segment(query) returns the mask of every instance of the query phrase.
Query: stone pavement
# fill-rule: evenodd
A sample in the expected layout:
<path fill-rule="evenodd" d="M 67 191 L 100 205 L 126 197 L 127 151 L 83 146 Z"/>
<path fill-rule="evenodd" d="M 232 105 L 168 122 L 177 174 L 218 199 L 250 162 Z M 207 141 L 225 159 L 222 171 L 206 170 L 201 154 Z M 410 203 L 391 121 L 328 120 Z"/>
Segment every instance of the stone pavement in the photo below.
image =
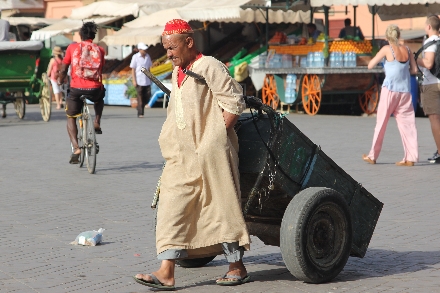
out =
<path fill-rule="evenodd" d="M 0 121 L 0 292 L 150 292 L 149 288 L 134 283 L 131 276 L 139 272 L 151 272 L 158 268 L 159 262 L 155 257 L 155 248 L 153 231 L 154 213 L 149 207 L 162 164 L 157 138 L 166 115 L 163 109 L 148 110 L 144 119 L 136 119 L 136 110 L 126 107 L 107 106 L 104 110 L 103 135 L 97 136 L 101 149 L 98 157 L 96 175 L 89 175 L 87 169 L 68 164 L 70 150 L 63 111 L 55 111 L 49 123 L 43 122 L 37 105 L 28 105 L 25 120 L 18 119 L 9 103 L 6 118 Z M 403 153 L 400 139 L 394 118 L 389 124 L 381 156 L 375 166 L 362 162 L 361 155 L 369 150 L 376 118 L 368 117 L 289 114 L 289 119 L 350 175 L 385 204 L 365 259 L 350 258 L 345 268 L 333 282 L 319 285 L 307 284 L 296 280 L 285 267 L 278 247 L 265 246 L 254 236 L 250 252 L 245 254 L 245 261 L 253 282 L 238 287 L 222 287 L 215 285 L 213 280 L 228 270 L 223 257 L 218 257 L 206 267 L 194 269 L 176 268 L 177 285 L 182 292 L 385 292 L 440 292 L 440 233 L 438 208 L 440 204 L 440 165 L 427 164 L 425 160 L 435 149 L 427 118 L 417 118 L 421 162 L 414 167 L 398 167 L 393 164 L 402 158 Z M 92 247 L 75 246 L 70 244 L 80 232 L 101 228 L 105 228 L 103 245 Z"/>

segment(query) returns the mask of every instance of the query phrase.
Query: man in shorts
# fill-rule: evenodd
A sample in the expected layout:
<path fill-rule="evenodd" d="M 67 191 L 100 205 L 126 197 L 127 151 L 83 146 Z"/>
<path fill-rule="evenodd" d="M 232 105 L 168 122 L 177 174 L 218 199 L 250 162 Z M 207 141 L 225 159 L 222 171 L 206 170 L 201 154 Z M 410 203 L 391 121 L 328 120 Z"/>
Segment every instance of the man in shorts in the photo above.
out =
<path fill-rule="evenodd" d="M 430 70 L 434 65 L 435 53 L 438 45 L 434 44 L 423 50 L 422 58 L 418 58 L 417 62 L 423 74 L 423 80 L 421 88 L 421 101 L 424 112 L 429 118 L 432 132 L 437 149 L 433 156 L 427 159 L 431 163 L 440 163 L 440 84 L 440 80 L 431 73 Z M 425 24 L 425 32 L 427 33 L 428 37 L 423 44 L 439 39 L 440 19 L 435 15 L 428 17 Z"/>
<path fill-rule="evenodd" d="M 84 23 L 79 32 L 81 39 L 81 43 L 74 43 L 68 46 L 59 75 L 58 81 L 60 85 L 66 76 L 70 64 L 72 65 L 71 72 L 70 92 L 66 100 L 66 105 L 65 109 L 67 116 L 67 131 L 74 149 L 71 155 L 69 163 L 74 164 L 79 163 L 79 156 L 81 152 L 78 145 L 78 141 L 77 137 L 78 131 L 76 123 L 76 118 L 81 115 L 81 111 L 83 103 L 80 98 L 83 94 L 89 96 L 89 100 L 94 102 L 95 115 L 94 126 L 96 134 L 102 134 L 100 123 L 104 106 L 105 89 L 102 83 L 102 68 L 104 64 L 105 49 L 92 43 L 97 31 L 97 25 L 93 22 Z M 84 78 L 79 70 L 79 62 L 82 57 L 78 58 L 78 50 L 84 50 L 84 45 L 90 44 L 90 48 L 94 48 L 98 47 L 98 56 L 94 62 L 99 64 L 98 73 L 98 78 Z"/>

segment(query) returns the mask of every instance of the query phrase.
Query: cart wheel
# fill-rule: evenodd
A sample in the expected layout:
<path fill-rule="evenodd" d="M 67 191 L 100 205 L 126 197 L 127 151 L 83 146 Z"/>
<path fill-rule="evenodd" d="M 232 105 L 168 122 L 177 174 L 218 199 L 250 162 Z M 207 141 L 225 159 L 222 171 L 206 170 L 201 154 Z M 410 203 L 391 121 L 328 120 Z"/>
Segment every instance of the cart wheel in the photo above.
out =
<path fill-rule="evenodd" d="M 311 187 L 300 192 L 290 202 L 284 214 L 281 225 L 280 246 L 283 259 L 287 267 L 294 277 L 302 281 L 312 283 L 321 283 L 329 281 L 336 277 L 343 269 L 349 257 L 352 243 L 352 230 L 351 215 L 346 201 L 339 193 L 332 189 L 319 187 Z"/>
<path fill-rule="evenodd" d="M 211 256 L 209 257 L 201 258 L 189 259 L 185 259 L 176 261 L 178 265 L 182 266 L 180 267 L 189 268 L 202 267 L 204 266 L 210 262 L 215 258 L 215 256 Z"/>
<path fill-rule="evenodd" d="M 273 75 L 269 74 L 265 76 L 264 83 L 262 90 L 262 99 L 263 103 L 271 107 L 275 110 L 277 109 L 280 100 L 277 91 L 276 83 Z"/>
<path fill-rule="evenodd" d="M 3 104 L 2 107 L 2 118 L 6 118 L 7 114 L 6 116 L 6 104 Z"/>
<path fill-rule="evenodd" d="M 50 81 L 46 73 L 42 73 L 42 79 L 44 84 L 42 89 L 41 96 L 39 100 L 40 109 L 42 117 L 45 122 L 49 122 L 51 115 L 51 105 L 52 97 L 51 92 Z"/>
<path fill-rule="evenodd" d="M 321 86 L 319 77 L 316 75 L 311 75 L 308 74 L 304 75 L 301 83 L 301 87 L 302 101 L 305 112 L 310 115 L 316 115 L 320 107 L 321 99 Z"/>
<path fill-rule="evenodd" d="M 17 114 L 20 119 L 23 119 L 25 115 L 25 98 L 24 100 L 23 95 L 21 92 L 17 92 L 19 93 L 16 93 L 16 99 L 15 97 L 14 107 Z"/>
<path fill-rule="evenodd" d="M 376 109 L 378 104 L 379 98 L 379 88 L 377 84 L 378 83 L 374 83 L 371 88 L 366 91 L 362 94 L 359 95 L 359 102 L 360 106 L 364 113 L 368 114 L 369 115 L 373 113 Z"/>

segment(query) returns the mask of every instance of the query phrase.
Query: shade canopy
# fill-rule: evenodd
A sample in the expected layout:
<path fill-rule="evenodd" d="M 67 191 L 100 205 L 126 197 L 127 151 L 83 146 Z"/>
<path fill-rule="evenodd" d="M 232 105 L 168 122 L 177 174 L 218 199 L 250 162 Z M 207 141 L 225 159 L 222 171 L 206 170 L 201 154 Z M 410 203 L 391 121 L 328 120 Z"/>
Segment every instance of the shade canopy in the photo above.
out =
<path fill-rule="evenodd" d="M 157 12 L 150 15 L 142 16 L 130 22 L 125 23 L 123 27 L 136 28 L 159 26 L 164 27 L 166 22 L 172 19 L 179 18 L 189 21 L 194 19 L 186 19 L 180 14 L 178 9 L 169 9 Z M 290 10 L 286 11 L 280 10 L 269 10 L 269 17 L 268 19 L 269 23 L 306 23 L 310 22 L 310 11 L 299 11 L 295 12 Z M 265 14 L 264 14 L 257 10 L 249 9 L 251 8 L 243 9 L 239 8 L 238 10 L 238 17 L 230 18 L 224 18 L 218 21 L 224 22 L 247 23 L 258 22 L 262 23 L 266 22 Z M 212 21 L 212 19 L 203 19 L 198 16 L 198 21 Z"/>
<path fill-rule="evenodd" d="M 86 22 L 92 21 L 99 25 L 104 25 L 115 21 L 121 17 L 96 17 L 82 20 L 74 19 L 64 19 L 60 20 L 52 25 L 46 27 L 39 30 L 34 31 L 31 36 L 31 40 L 45 40 L 57 35 L 63 34 L 70 33 L 80 30 L 83 24 L 83 21 Z"/>
<path fill-rule="evenodd" d="M 43 0 L 1 0 L 0 3 L 0 10 L 21 9 L 42 9 L 44 8 L 44 4 Z"/>
<path fill-rule="evenodd" d="M 51 25 L 61 20 L 57 19 L 42 18 L 36 17 L 2 17 L 3 19 L 8 21 L 11 25 L 15 26 L 19 25 L 40 26 L 44 26 Z"/>
<path fill-rule="evenodd" d="M 174 19 L 183 18 L 178 12 L 176 8 L 172 8 L 170 9 L 163 10 L 147 15 L 141 16 L 134 20 L 124 24 L 124 27 L 133 28 L 137 28 L 159 26 L 164 27 L 167 21 Z"/>
<path fill-rule="evenodd" d="M 101 1 L 97 2 L 94 2 L 88 5 L 81 7 L 73 9 L 69 19 L 86 19 L 91 18 L 95 16 L 118 17 L 123 17 L 128 15 L 132 15 L 137 17 L 139 13 L 139 5 L 136 3 L 116 3 L 112 1 Z"/>
<path fill-rule="evenodd" d="M 380 6 L 387 5 L 385 6 L 397 5 L 420 4 L 429 4 L 440 3 L 438 0 L 310 0 L 310 5 L 313 7 L 329 6 L 336 5 L 367 5 L 373 6 L 375 5 Z"/>
<path fill-rule="evenodd" d="M 108 35 L 104 37 L 101 41 L 105 43 L 109 46 L 114 45 L 135 45 L 141 42 L 145 43 L 147 45 L 155 45 L 161 43 L 161 35 L 164 29 L 162 26 L 155 26 L 157 27 L 139 28 L 123 28 L 119 31 L 112 35 Z"/>
<path fill-rule="evenodd" d="M 121 3 L 136 3 L 140 6 L 139 16 L 147 15 L 163 10 L 173 8 L 181 7 L 193 1 L 194 0 L 138 0 L 112 0 L 112 2 Z"/>
<path fill-rule="evenodd" d="M 424 17 L 431 15 L 440 15 L 440 0 L 435 3 L 429 4 L 417 4 L 399 5 L 385 6 L 375 7 L 377 13 L 382 21 L 392 20 L 405 18 Z M 372 12 L 372 7 L 370 7 L 370 12 Z"/>
<path fill-rule="evenodd" d="M 311 15 L 310 11 L 294 11 L 290 10 L 286 11 L 280 10 L 274 10 L 268 9 L 268 22 L 272 24 L 273 23 L 309 23 L 311 20 Z M 250 23 L 254 22 L 261 23 L 266 23 L 266 18 L 265 13 L 261 13 L 261 11 L 251 9 L 250 7 L 246 9 L 240 9 L 239 12 L 240 17 L 238 18 L 223 19 L 222 22 L 235 22 Z"/>
<path fill-rule="evenodd" d="M 249 0 L 196 0 L 178 9 L 179 14 L 185 19 L 204 21 L 220 21 L 223 19 L 229 19 L 240 18 L 240 6 L 241 6 L 249 2 Z"/>

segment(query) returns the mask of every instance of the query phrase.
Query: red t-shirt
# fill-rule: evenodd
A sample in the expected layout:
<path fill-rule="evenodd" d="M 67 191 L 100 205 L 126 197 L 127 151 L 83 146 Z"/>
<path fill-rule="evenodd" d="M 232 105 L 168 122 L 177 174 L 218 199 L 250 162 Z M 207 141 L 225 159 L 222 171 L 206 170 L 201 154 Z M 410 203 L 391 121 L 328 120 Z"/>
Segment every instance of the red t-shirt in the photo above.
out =
<path fill-rule="evenodd" d="M 178 70 L 178 78 L 177 83 L 178 81 L 178 86 L 180 89 L 181 84 L 183 81 L 186 75 L 183 71 L 181 67 L 179 67 Z M 201 53 L 200 52 L 197 56 L 195 61 L 201 58 L 204 55 Z M 186 68 L 188 69 L 190 68 L 193 63 L 192 63 Z"/>
<path fill-rule="evenodd" d="M 92 88 L 101 88 L 102 86 L 102 82 L 100 81 L 88 80 L 80 78 L 75 74 L 75 69 L 71 67 L 70 73 L 71 71 L 71 80 L 70 87 L 75 88 L 83 88 L 87 89 Z M 72 59 L 73 54 L 75 50 L 79 45 L 79 43 L 74 43 L 70 45 L 69 45 L 66 51 L 66 53 L 64 59 L 63 58 L 63 63 L 67 65 L 71 65 Z M 105 50 L 101 47 L 99 45 L 99 48 L 101 52 L 102 59 L 101 66 L 101 71 L 105 61 L 104 57 L 105 55 Z M 84 42 L 92 42 L 92 40 L 87 40 Z"/>

